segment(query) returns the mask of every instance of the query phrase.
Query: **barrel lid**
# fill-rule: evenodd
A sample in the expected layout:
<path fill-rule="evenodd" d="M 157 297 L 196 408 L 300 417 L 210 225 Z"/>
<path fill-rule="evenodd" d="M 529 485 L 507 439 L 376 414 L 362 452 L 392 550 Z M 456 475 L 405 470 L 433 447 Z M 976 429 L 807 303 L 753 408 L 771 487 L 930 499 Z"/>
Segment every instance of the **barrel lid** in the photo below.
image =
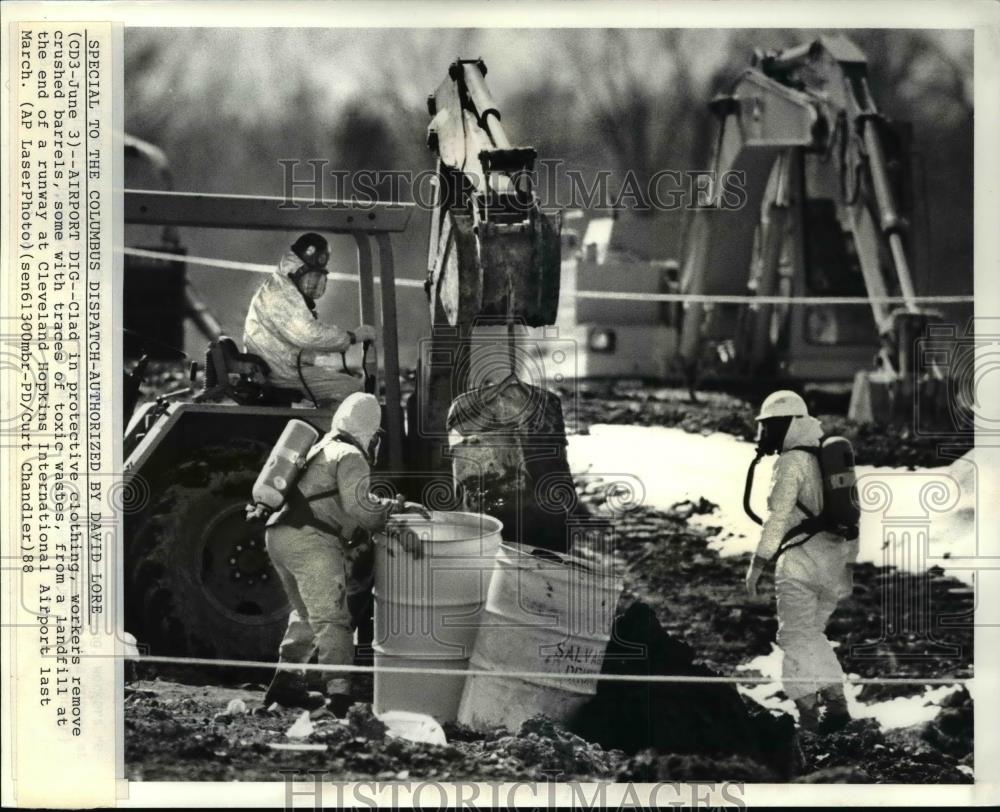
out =
<path fill-rule="evenodd" d="M 396 514 L 390 517 L 384 531 L 375 535 L 380 537 L 406 529 L 417 532 L 426 531 L 430 532 L 435 526 L 448 526 L 468 529 L 468 535 L 448 539 L 452 542 L 501 533 L 504 524 L 494 517 L 484 514 L 460 511 L 431 511 L 431 518 L 427 519 L 417 514 Z"/>

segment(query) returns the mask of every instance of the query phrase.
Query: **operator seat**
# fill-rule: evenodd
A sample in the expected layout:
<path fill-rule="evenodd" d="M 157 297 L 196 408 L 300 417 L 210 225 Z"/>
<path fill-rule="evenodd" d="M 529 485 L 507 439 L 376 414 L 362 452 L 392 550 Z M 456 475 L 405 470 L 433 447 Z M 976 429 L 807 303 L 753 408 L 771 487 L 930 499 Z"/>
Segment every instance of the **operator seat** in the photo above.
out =
<path fill-rule="evenodd" d="M 221 336 L 210 343 L 206 351 L 204 389 L 196 398 L 197 401 L 216 401 L 228 396 L 241 405 L 289 406 L 305 397 L 299 389 L 273 386 L 268 381 L 270 369 L 266 361 L 257 354 L 241 352 L 234 340 L 226 336 Z"/>

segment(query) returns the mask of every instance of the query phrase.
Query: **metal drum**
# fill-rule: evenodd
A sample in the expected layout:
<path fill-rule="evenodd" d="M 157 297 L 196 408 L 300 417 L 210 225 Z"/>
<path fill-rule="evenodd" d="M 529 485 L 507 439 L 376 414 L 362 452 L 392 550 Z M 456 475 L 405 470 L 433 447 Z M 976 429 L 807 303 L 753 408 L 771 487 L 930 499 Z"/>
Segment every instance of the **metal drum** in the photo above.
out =
<path fill-rule="evenodd" d="M 410 667 L 466 670 L 480 622 L 501 537 L 502 523 L 490 516 L 460 512 L 434 512 L 430 521 L 411 514 L 394 517 L 385 532 L 376 534 L 374 665 L 380 667 Z M 393 709 L 429 714 L 441 722 L 455 720 L 465 677 L 381 673 L 376 671 L 374 682 L 374 709 L 377 714 Z"/>
<path fill-rule="evenodd" d="M 598 675 L 601 669 L 622 584 L 613 571 L 577 557 L 536 550 L 526 546 L 502 544 L 498 553 L 482 623 L 473 651 L 458 716 L 459 722 L 478 729 L 501 725 L 516 730 L 524 720 L 540 713 L 554 720 L 564 720 L 596 693 L 597 679 L 557 680 L 560 674 Z M 542 674 L 529 679 L 470 675 L 475 672 L 514 671 Z"/>

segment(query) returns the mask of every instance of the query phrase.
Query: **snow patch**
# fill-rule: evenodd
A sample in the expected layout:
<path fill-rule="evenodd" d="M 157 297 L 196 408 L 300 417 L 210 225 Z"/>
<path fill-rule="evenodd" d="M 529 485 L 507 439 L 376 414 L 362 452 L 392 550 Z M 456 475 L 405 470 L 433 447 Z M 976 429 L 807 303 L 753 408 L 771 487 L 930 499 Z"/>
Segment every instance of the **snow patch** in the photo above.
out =
<path fill-rule="evenodd" d="M 933 720 L 941 709 L 941 702 L 961 688 L 960 684 L 928 686 L 920 695 L 900 697 L 878 702 L 864 703 L 858 700 L 863 685 L 846 684 L 845 689 L 849 712 L 853 718 L 872 718 L 885 730 L 908 727 Z M 774 644 L 768 654 L 759 656 L 735 669 L 739 672 L 755 671 L 765 678 L 773 678 L 773 682 L 739 686 L 738 690 L 766 707 L 786 712 L 798 718 L 794 703 L 783 694 L 780 678 L 784 654 L 778 645 Z M 972 693 L 972 684 L 966 688 Z"/>

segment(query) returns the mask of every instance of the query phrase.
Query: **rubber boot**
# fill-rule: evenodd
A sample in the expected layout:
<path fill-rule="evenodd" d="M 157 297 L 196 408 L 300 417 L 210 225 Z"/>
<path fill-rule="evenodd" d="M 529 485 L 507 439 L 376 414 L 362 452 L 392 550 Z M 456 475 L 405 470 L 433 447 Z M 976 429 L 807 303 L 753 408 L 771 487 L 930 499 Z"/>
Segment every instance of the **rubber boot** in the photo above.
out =
<path fill-rule="evenodd" d="M 799 721 L 798 723 L 800 730 L 807 731 L 813 733 L 817 732 L 820 720 L 818 703 L 815 695 L 810 695 L 794 699 L 794 702 L 799 714 Z"/>
<path fill-rule="evenodd" d="M 308 690 L 304 677 L 288 671 L 277 670 L 264 696 L 264 706 L 268 707 L 275 703 L 287 708 L 300 708 L 308 710 L 314 710 L 323 706 L 325 702 L 325 698 L 322 693 Z"/>
<path fill-rule="evenodd" d="M 351 615 L 351 623 L 356 632 L 356 641 L 354 661 L 356 665 L 373 665 L 374 619 L 374 605 L 372 592 L 370 591 L 349 595 L 347 601 L 348 608 Z"/>
<path fill-rule="evenodd" d="M 846 697 L 842 685 L 824 687 L 818 695 L 823 706 L 823 712 L 818 729 L 819 734 L 824 735 L 839 731 L 845 727 L 851 720 L 847 705 Z"/>

